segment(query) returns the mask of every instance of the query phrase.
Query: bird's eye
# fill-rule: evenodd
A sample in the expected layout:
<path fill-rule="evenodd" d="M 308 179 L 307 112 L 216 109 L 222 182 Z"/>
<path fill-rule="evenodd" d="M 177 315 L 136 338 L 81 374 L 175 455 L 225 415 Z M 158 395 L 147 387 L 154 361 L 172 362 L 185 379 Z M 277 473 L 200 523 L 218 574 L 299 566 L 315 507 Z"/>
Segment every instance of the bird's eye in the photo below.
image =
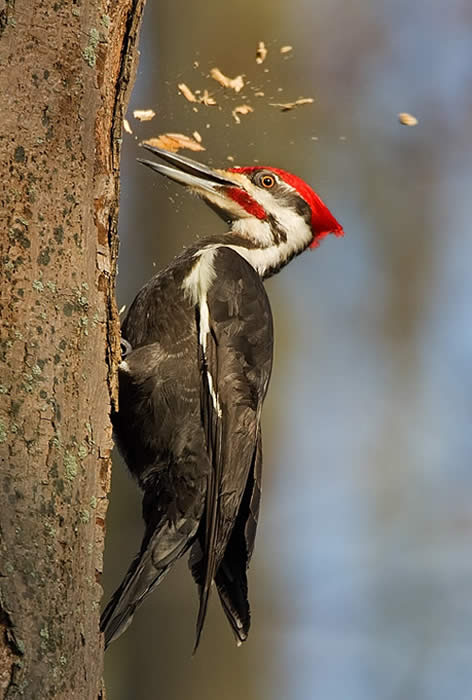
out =
<path fill-rule="evenodd" d="M 256 184 L 267 189 L 271 189 L 276 183 L 276 179 L 275 176 L 269 173 L 260 173 L 256 181 Z"/>

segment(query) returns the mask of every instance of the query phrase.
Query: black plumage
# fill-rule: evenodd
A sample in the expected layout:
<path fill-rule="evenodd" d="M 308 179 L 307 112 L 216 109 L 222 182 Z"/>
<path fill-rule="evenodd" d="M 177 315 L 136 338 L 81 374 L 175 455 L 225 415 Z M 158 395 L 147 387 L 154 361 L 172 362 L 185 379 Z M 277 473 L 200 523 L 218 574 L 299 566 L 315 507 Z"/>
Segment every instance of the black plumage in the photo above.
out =
<path fill-rule="evenodd" d="M 144 491 L 143 510 L 146 530 L 140 552 L 133 562 L 122 584 L 103 613 L 102 624 L 107 644 L 124 631 L 139 604 L 158 583 L 176 560 L 192 547 L 190 562 L 193 575 L 199 586 L 201 602 L 197 625 L 197 644 L 203 625 L 211 583 L 214 579 L 226 614 L 237 637 L 242 641 L 247 637 L 250 619 L 247 589 L 246 571 L 253 549 L 259 507 L 261 462 L 260 415 L 271 372 L 273 339 L 271 310 L 262 282 L 252 267 L 235 250 L 219 245 L 213 258 L 214 280 L 209 289 L 207 300 L 210 322 L 205 358 L 199 341 L 200 327 L 200 309 L 185 294 L 182 284 L 198 261 L 194 256 L 198 249 L 189 249 L 149 282 L 138 294 L 123 323 L 122 334 L 132 349 L 125 358 L 119 373 L 119 412 L 113 416 L 116 440 L 129 468 Z M 217 415 L 208 385 L 207 370 L 212 379 L 222 415 Z"/>

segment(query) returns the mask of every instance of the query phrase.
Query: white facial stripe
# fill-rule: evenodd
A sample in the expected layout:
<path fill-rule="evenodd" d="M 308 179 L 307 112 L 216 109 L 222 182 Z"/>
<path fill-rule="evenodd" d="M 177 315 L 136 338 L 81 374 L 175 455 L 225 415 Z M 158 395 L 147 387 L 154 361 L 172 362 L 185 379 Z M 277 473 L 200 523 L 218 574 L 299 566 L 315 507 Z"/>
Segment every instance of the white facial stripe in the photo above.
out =
<path fill-rule="evenodd" d="M 264 247 L 271 247 L 274 243 L 274 239 L 271 227 L 268 221 L 261 220 L 254 217 L 250 217 L 242 219 L 237 219 L 232 223 L 231 230 L 254 242 L 259 246 Z"/>
<path fill-rule="evenodd" d="M 207 359 L 206 354 L 208 333 L 210 333 L 210 317 L 207 299 L 208 291 L 215 278 L 216 274 L 213 263 L 216 252 L 218 246 L 208 246 L 195 254 L 196 261 L 190 273 L 184 280 L 182 285 L 185 295 L 191 302 L 199 307 L 200 319 L 199 341 L 206 364 Z M 214 409 L 220 419 L 222 412 L 217 391 L 210 371 L 207 366 L 206 372 L 208 385 Z"/>
<path fill-rule="evenodd" d="M 248 248 L 235 245 L 228 245 L 250 263 L 263 279 L 272 269 L 279 267 L 282 263 L 303 250 L 309 245 L 313 237 L 312 231 L 306 222 L 294 212 L 285 209 L 278 219 L 281 226 L 287 234 L 287 240 L 274 245 L 271 234 L 271 244 L 264 247 Z M 248 227 L 249 219 L 242 221 L 235 222 L 233 229 L 245 237 L 257 243 L 266 237 L 266 230 L 262 227 L 268 224 L 255 219 L 251 219 L 251 226 Z"/>

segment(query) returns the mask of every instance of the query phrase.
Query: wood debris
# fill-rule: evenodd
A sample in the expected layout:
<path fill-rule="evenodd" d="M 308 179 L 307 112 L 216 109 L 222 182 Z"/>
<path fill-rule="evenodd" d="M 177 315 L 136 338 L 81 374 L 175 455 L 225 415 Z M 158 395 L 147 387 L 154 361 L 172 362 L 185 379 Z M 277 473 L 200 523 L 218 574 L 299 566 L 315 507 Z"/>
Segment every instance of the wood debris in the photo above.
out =
<path fill-rule="evenodd" d="M 207 89 L 204 89 L 202 96 L 199 99 L 200 103 L 204 104 L 206 106 L 213 106 L 217 104 L 215 99 L 210 95 Z"/>
<path fill-rule="evenodd" d="M 143 141 L 143 144 L 149 145 L 155 147 L 164 149 L 172 152 L 176 152 L 181 149 L 187 149 L 193 151 L 202 151 L 206 150 L 198 141 L 191 137 L 177 133 L 164 133 L 156 137 Z"/>
<path fill-rule="evenodd" d="M 224 75 L 219 69 L 220 68 L 215 67 L 210 70 L 210 76 L 217 82 L 221 85 L 226 88 L 234 89 L 236 93 L 240 92 L 244 86 L 243 76 L 239 75 L 232 79 Z"/>
<path fill-rule="evenodd" d="M 192 135 L 196 142 L 200 143 L 202 142 L 202 138 L 198 131 L 194 131 Z"/>
<path fill-rule="evenodd" d="M 215 99 L 211 96 L 207 89 L 203 90 L 202 95 L 200 90 L 195 90 L 194 92 L 184 83 L 178 83 L 178 89 L 182 94 L 189 102 L 202 104 L 206 106 L 213 106 L 217 104 Z M 194 111 L 198 111 L 197 107 L 193 107 Z"/>
<path fill-rule="evenodd" d="M 156 115 L 156 114 L 153 109 L 148 109 L 146 110 L 134 110 L 133 113 L 134 118 L 139 120 L 142 121 L 149 121 L 153 119 Z"/>
<path fill-rule="evenodd" d="M 398 121 L 403 125 L 410 126 L 414 126 L 418 124 L 418 119 L 413 115 L 409 113 L 399 113 L 398 116 Z"/>
<path fill-rule="evenodd" d="M 185 98 L 190 102 L 195 102 L 198 100 L 197 99 L 195 95 L 189 87 L 184 83 L 179 83 L 178 86 L 179 91 L 180 91 Z"/>
<path fill-rule="evenodd" d="M 292 51 L 293 49 L 293 47 L 289 45 L 285 45 L 287 46 L 282 46 L 280 49 L 280 53 L 282 54 L 286 54 Z"/>
<path fill-rule="evenodd" d="M 245 104 L 238 106 L 232 110 L 232 115 L 238 125 L 242 122 L 241 121 L 238 115 L 241 114 L 241 115 L 245 115 L 254 111 L 254 110 L 250 105 Z"/>
<path fill-rule="evenodd" d="M 125 118 L 124 120 L 123 118 L 123 123 L 124 131 L 127 133 L 131 134 L 133 133 L 128 120 Z"/>
<path fill-rule="evenodd" d="M 256 97 L 261 97 L 265 96 L 265 93 L 262 91 L 258 91 L 254 93 Z"/>
<path fill-rule="evenodd" d="M 256 53 L 256 63 L 258 64 L 262 64 L 265 60 L 267 56 L 268 52 L 264 42 L 260 40 Z"/>
<path fill-rule="evenodd" d="M 269 106 L 277 107 L 281 109 L 282 113 L 293 109 L 300 105 L 311 104 L 314 102 L 314 98 L 300 98 L 292 102 L 284 103 L 269 103 Z"/>

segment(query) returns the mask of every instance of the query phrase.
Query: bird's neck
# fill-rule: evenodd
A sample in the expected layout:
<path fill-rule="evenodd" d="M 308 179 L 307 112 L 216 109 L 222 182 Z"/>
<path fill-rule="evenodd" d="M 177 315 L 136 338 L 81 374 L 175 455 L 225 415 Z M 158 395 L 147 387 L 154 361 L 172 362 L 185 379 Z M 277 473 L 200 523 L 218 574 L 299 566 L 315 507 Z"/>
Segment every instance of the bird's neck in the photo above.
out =
<path fill-rule="evenodd" d="M 198 240 L 198 249 L 225 246 L 232 248 L 254 268 L 261 278 L 265 279 L 277 273 L 297 255 L 304 251 L 314 239 L 311 229 L 304 220 L 299 217 L 294 217 L 288 221 L 280 221 L 279 218 L 269 216 L 264 221 L 251 217 L 236 219 L 230 222 L 230 230 L 223 234 L 211 236 L 207 238 Z"/>
<path fill-rule="evenodd" d="M 250 217 L 233 221 L 230 230 L 227 235 L 227 243 L 247 261 L 258 273 L 263 280 L 276 273 L 310 245 L 313 235 L 310 228 L 302 218 L 296 217 L 286 222 L 274 217 L 269 216 L 266 220 L 261 220 Z"/>

